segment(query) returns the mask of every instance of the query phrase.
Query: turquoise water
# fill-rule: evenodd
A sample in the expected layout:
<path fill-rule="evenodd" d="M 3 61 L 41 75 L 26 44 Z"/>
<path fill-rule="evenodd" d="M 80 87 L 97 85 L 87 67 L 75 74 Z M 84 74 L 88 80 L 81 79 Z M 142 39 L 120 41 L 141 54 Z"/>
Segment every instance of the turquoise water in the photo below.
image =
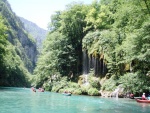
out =
<path fill-rule="evenodd" d="M 82 96 L 73 95 L 71 96 L 66 96 L 61 94 L 48 92 L 32 92 L 30 89 L 26 88 L 0 88 L 0 113 L 150 113 L 150 104 L 146 104 L 138 103 L 134 100 L 130 99 L 126 99 L 106 98 L 98 97 Z"/>

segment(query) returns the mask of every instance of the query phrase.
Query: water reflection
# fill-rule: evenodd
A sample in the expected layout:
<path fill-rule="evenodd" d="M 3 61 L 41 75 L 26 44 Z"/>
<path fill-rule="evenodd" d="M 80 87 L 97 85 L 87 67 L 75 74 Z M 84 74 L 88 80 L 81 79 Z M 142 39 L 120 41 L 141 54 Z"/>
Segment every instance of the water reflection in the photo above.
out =
<path fill-rule="evenodd" d="M 26 88 L 7 88 L 5 89 L 0 89 L 0 113 L 130 113 L 150 113 L 150 104 L 140 103 L 138 103 L 134 100 L 123 99 L 107 98 L 96 97 L 84 96 L 79 96 L 75 95 L 69 96 L 65 96 L 61 94 L 56 93 L 44 92 L 45 93 L 39 92 L 32 92 L 30 89 Z"/>
<path fill-rule="evenodd" d="M 150 104 L 148 103 L 138 103 L 139 106 L 143 108 L 145 108 L 150 107 Z"/>

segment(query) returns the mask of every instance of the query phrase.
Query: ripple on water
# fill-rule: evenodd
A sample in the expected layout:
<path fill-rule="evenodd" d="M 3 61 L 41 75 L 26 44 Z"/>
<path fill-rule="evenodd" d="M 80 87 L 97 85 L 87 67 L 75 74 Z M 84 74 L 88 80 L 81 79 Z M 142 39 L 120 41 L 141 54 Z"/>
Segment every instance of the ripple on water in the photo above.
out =
<path fill-rule="evenodd" d="M 150 104 L 142 104 L 138 103 L 134 100 L 121 99 L 107 98 L 96 97 L 86 96 L 79 96 L 75 95 L 69 96 L 65 96 L 61 94 L 48 92 L 32 92 L 30 89 L 26 88 L 27 89 L 21 88 L 0 88 L 0 113 L 150 113 Z"/>

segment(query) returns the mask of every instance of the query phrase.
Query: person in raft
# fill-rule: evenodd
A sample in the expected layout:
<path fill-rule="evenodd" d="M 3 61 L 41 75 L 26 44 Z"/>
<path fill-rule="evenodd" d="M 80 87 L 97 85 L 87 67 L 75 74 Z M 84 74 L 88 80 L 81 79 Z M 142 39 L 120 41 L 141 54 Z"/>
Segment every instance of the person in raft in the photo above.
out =
<path fill-rule="evenodd" d="M 132 92 L 130 95 L 131 100 L 132 99 L 134 99 L 134 94 Z"/>
<path fill-rule="evenodd" d="M 146 93 L 143 93 L 142 98 L 142 100 L 147 100 L 145 94 Z"/>

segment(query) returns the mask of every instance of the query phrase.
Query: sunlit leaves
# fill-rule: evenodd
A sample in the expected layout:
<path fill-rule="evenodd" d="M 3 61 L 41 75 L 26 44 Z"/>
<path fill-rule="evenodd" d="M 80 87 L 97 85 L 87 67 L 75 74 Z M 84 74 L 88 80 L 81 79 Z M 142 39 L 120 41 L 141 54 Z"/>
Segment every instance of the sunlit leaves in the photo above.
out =
<path fill-rule="evenodd" d="M 42 55 L 39 59 L 43 59 L 39 63 L 37 67 L 40 66 L 41 74 L 45 73 L 43 76 L 48 75 L 47 73 L 51 73 L 52 70 L 59 72 L 65 75 L 73 66 L 73 69 L 79 67 L 78 63 L 81 55 L 82 54 L 81 49 L 86 49 L 89 55 L 92 55 L 93 57 L 102 56 L 104 61 L 107 65 L 108 73 L 117 77 L 121 77 L 120 80 L 121 84 L 123 84 L 125 88 L 129 89 L 131 86 L 134 91 L 139 90 L 139 85 L 134 89 L 136 83 L 132 84 L 132 79 L 137 82 L 140 78 L 149 71 L 150 61 L 149 59 L 150 55 L 150 19 L 149 21 L 150 16 L 148 12 L 149 8 L 149 1 L 145 0 L 105 0 L 99 1 L 95 0 L 91 5 L 76 4 L 76 3 L 68 5 L 67 9 L 61 12 L 57 13 L 52 18 L 53 32 L 58 31 L 60 32 L 51 33 L 48 37 L 44 44 L 44 47 Z M 113 82 L 114 88 L 117 82 L 111 80 L 104 86 L 107 86 L 109 90 L 109 82 Z M 143 81 L 140 81 L 139 84 L 143 84 Z M 130 74 L 125 74 L 127 70 Z M 128 69 L 125 68 L 128 64 Z M 132 72 L 137 72 L 138 70 L 138 74 Z M 145 89 L 141 89 L 142 92 Z M 113 90 L 112 86 L 110 89 Z M 142 76 L 140 76 L 139 72 Z"/>
<path fill-rule="evenodd" d="M 54 31 L 58 29 L 61 25 L 60 20 L 61 20 L 60 15 L 61 15 L 61 11 L 56 11 L 55 14 L 54 13 L 51 17 L 51 22 L 49 23 L 49 27 L 48 25 L 50 31 Z"/>
<path fill-rule="evenodd" d="M 138 73 L 127 73 L 123 76 L 120 77 L 119 83 L 123 85 L 122 86 L 126 92 L 130 92 L 134 93 L 134 94 L 138 92 L 138 93 L 141 92 L 146 91 L 144 90 L 149 90 L 149 87 L 148 87 L 150 84 L 148 81 L 150 78 L 146 76 L 141 77 L 143 76 L 139 75 L 141 74 L 137 72 Z M 142 88 L 140 87 L 143 86 Z"/>
<path fill-rule="evenodd" d="M 109 7 L 107 5 L 101 4 L 99 3 L 101 2 L 93 2 L 93 3 L 90 7 L 89 5 L 90 10 L 87 14 L 85 20 L 87 23 L 87 24 L 84 30 L 86 31 L 100 29 L 108 29 L 110 25 L 111 24 L 112 24 L 111 20 L 112 21 L 111 15 L 113 14 L 109 11 Z"/>
<path fill-rule="evenodd" d="M 6 31 L 7 29 L 5 25 L 4 24 L 4 20 L 0 14 L 0 66 L 3 67 L 4 58 L 6 53 L 6 46 L 8 42 L 7 40 Z"/>
<path fill-rule="evenodd" d="M 6 39 L 7 37 L 6 32 L 7 28 L 4 24 L 4 20 L 0 14 L 0 42 L 2 46 L 2 44 L 5 45 L 6 43 Z"/>

